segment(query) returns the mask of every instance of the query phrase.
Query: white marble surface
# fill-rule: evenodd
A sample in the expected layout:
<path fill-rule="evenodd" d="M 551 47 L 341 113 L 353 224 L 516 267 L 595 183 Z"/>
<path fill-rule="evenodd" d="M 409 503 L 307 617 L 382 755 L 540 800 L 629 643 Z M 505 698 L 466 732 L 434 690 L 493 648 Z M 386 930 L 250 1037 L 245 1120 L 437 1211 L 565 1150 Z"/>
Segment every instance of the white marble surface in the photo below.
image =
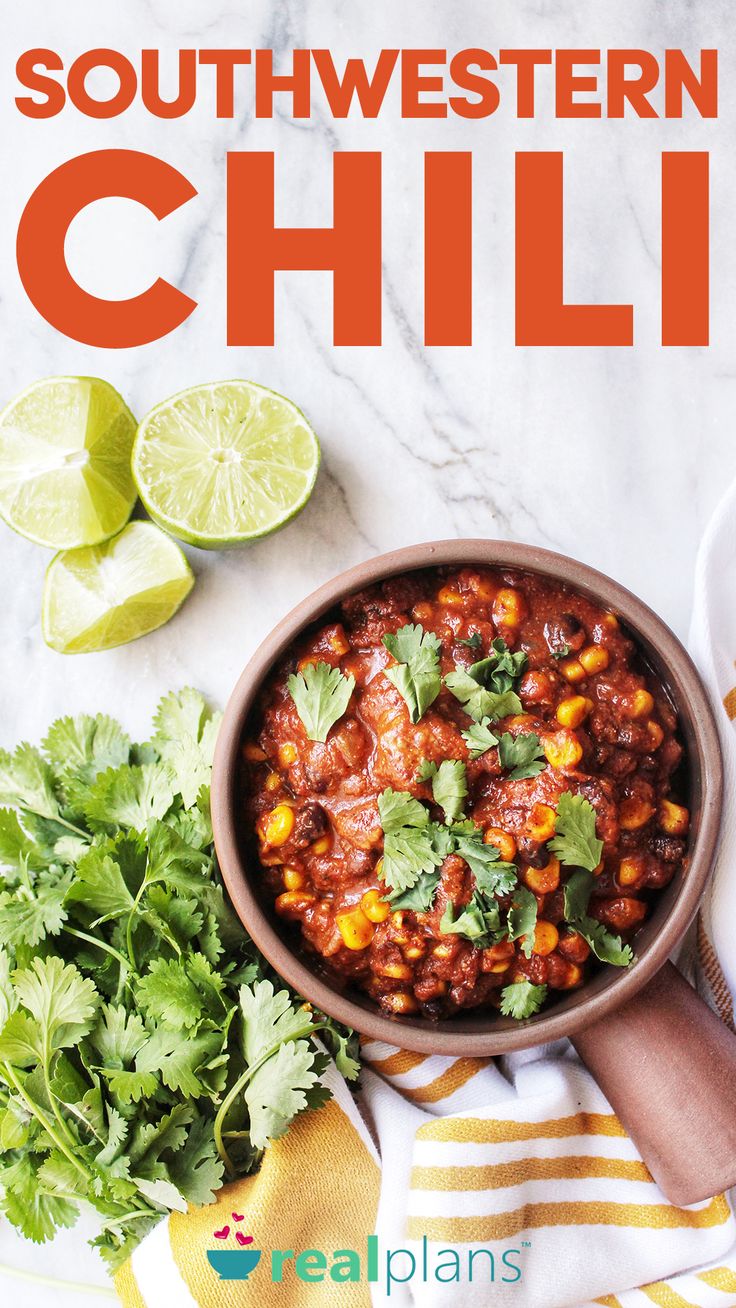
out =
<path fill-rule="evenodd" d="M 6 13 L 0 56 L 0 138 L 4 180 L 0 214 L 0 400 L 42 375 L 59 372 L 100 374 L 120 388 L 137 414 L 191 381 L 245 375 L 291 395 L 310 417 L 323 442 L 324 466 L 311 504 L 287 530 L 247 550 L 216 556 L 190 551 L 198 585 L 182 612 L 166 629 L 122 650 L 67 660 L 43 647 L 38 602 L 48 554 L 0 527 L 2 744 L 38 737 L 55 714 L 82 709 L 117 711 L 132 730 L 144 732 L 160 692 L 188 682 L 223 702 L 247 657 L 276 619 L 307 591 L 351 563 L 393 546 L 444 536 L 479 535 L 520 538 L 577 555 L 633 587 L 684 635 L 687 627 L 695 551 L 708 515 L 736 469 L 732 419 L 736 382 L 733 298 L 736 281 L 733 54 L 734 17 L 729 0 L 616 0 L 458 0 L 256 0 L 239 5 L 207 0 L 125 0 L 125 4 L 26 0 Z M 135 56 L 139 48 L 329 46 L 338 64 L 346 54 L 375 55 L 382 46 L 531 46 L 721 48 L 720 120 L 555 122 L 544 91 L 537 121 L 518 123 L 507 109 L 486 121 L 401 122 L 393 95 L 377 121 L 293 121 L 283 111 L 271 122 L 251 118 L 248 74 L 235 121 L 216 121 L 209 90 L 196 111 L 179 121 L 158 122 L 137 108 L 108 123 L 81 118 L 73 109 L 48 122 L 23 119 L 13 106 L 15 59 L 28 46 L 55 47 L 68 58 L 91 46 L 111 45 Z M 298 273 L 278 276 L 276 348 L 228 349 L 225 344 L 225 153 L 230 149 L 273 149 L 277 152 L 278 222 L 299 225 L 330 223 L 331 152 L 342 147 L 384 151 L 384 345 L 379 349 L 332 348 L 329 275 Z M 192 178 L 200 196 L 161 226 L 119 201 L 81 217 L 69 235 L 69 259 L 80 280 L 100 294 L 124 295 L 143 289 L 160 271 L 200 302 L 197 311 L 174 335 L 135 351 L 94 350 L 65 339 L 41 320 L 22 292 L 14 262 L 15 230 L 25 199 L 50 168 L 81 151 L 112 146 L 146 149 L 167 159 Z M 513 163 L 516 149 L 564 149 L 567 208 L 566 286 L 569 299 L 635 302 L 634 349 L 518 349 L 513 334 Z M 662 148 L 712 151 L 712 343 L 709 348 L 663 350 L 659 338 L 659 159 Z M 474 150 L 475 343 L 471 349 L 423 348 L 421 303 L 422 157 L 426 148 Z M 76 1233 L 43 1258 L 45 1267 L 72 1278 L 101 1279 L 101 1271 Z M 18 1286 L 0 1276 L 0 1301 L 70 1308 L 78 1297 Z M 38 1267 L 38 1251 L 20 1246 L 0 1224 L 0 1260 Z"/>

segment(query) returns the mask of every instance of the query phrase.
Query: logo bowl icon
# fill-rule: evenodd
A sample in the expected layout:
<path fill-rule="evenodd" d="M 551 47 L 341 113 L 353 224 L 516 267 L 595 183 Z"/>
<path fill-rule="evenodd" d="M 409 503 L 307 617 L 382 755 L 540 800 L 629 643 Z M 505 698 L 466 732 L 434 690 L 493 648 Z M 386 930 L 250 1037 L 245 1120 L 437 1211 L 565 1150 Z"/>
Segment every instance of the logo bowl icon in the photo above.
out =
<path fill-rule="evenodd" d="M 262 1251 L 258 1249 L 213 1249 L 207 1250 L 207 1257 L 210 1264 L 221 1280 L 247 1280 L 250 1274 L 259 1263 Z"/>

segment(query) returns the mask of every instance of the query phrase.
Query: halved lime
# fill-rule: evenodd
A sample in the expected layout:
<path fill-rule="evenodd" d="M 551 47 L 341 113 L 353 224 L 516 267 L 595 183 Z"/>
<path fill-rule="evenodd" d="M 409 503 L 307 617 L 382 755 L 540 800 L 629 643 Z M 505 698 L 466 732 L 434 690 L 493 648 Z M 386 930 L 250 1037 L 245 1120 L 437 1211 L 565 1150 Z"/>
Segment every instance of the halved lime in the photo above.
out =
<path fill-rule="evenodd" d="M 133 472 L 142 501 L 153 520 L 168 531 L 191 544 L 210 549 L 224 548 L 260 537 L 281 528 L 304 507 L 314 486 L 320 462 L 320 450 L 316 435 L 298 408 L 291 401 L 266 388 L 247 381 L 230 381 L 194 386 L 157 405 L 139 426 L 133 452 Z"/>
<path fill-rule="evenodd" d="M 183 551 L 172 539 L 151 523 L 134 520 L 117 535 L 101 545 L 59 552 L 47 568 L 42 607 L 42 628 L 45 641 L 51 648 L 66 654 L 100 651 L 129 642 L 158 628 L 172 617 L 192 589 L 194 578 Z"/>
<path fill-rule="evenodd" d="M 0 515 L 15 531 L 37 543 L 59 549 L 93 545 L 120 531 L 130 517 L 137 494 L 129 463 L 137 423 L 119 394 L 104 380 L 85 377 L 53 377 L 36 382 L 16 397 L 0 415 Z"/>

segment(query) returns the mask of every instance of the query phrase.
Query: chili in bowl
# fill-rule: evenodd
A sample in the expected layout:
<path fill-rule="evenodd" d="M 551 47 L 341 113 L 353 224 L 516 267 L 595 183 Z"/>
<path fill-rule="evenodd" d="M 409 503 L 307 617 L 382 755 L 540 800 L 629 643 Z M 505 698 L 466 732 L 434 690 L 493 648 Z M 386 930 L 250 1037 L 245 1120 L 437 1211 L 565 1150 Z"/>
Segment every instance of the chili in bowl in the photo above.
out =
<path fill-rule="evenodd" d="M 285 978 L 315 1004 L 368 1034 L 434 1052 L 493 1053 L 572 1033 L 636 992 L 666 959 L 691 919 L 709 871 L 720 813 L 720 755 L 710 707 L 689 657 L 666 626 L 629 592 L 583 565 L 532 547 L 489 541 L 454 541 L 420 546 L 369 562 L 322 588 L 279 625 L 246 671 L 228 707 L 215 761 L 213 812 L 219 860 L 235 907 L 256 942 Z"/>
<path fill-rule="evenodd" d="M 559 581 L 515 569 L 453 566 L 420 570 L 388 579 L 351 595 L 291 645 L 261 689 L 242 746 L 242 801 L 253 866 L 259 867 L 263 896 L 339 986 L 349 982 L 366 992 L 386 1013 L 440 1020 L 466 1009 L 484 1008 L 519 1020 L 531 1017 L 559 993 L 578 989 L 599 963 L 625 967 L 634 964 L 634 936 L 660 891 L 680 872 L 686 855 L 689 820 L 676 715 L 666 690 L 614 613 Z"/>

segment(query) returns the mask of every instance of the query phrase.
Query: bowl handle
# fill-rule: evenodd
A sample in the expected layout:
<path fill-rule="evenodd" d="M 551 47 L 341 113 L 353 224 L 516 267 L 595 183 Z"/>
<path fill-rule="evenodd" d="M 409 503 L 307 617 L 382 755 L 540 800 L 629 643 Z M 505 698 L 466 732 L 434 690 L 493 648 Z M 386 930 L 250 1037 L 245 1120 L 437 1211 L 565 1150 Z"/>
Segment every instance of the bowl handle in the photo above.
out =
<path fill-rule="evenodd" d="M 573 1045 L 598 1082 L 663 1193 L 675 1205 L 686 1206 L 714 1196 L 736 1184 L 736 1036 L 704 1002 L 671 963 L 667 963 L 631 1001 L 574 1036 Z"/>

